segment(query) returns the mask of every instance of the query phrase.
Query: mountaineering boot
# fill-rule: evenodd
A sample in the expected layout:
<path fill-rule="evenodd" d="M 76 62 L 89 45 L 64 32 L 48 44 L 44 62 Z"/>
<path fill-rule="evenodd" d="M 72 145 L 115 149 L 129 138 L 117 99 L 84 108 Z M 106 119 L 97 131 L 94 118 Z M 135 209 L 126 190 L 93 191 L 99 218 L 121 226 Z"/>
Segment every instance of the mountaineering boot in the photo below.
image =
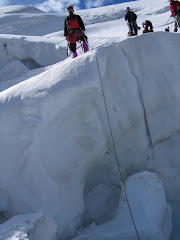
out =
<path fill-rule="evenodd" d="M 85 42 L 84 40 L 83 45 L 84 52 L 86 52 L 90 49 L 88 49 L 88 44 L 86 40 Z"/>
<path fill-rule="evenodd" d="M 174 31 L 175 32 L 177 32 L 177 28 L 175 26 Z"/>
<path fill-rule="evenodd" d="M 77 53 L 75 52 L 73 52 L 73 57 L 71 58 L 76 58 L 77 57 Z"/>

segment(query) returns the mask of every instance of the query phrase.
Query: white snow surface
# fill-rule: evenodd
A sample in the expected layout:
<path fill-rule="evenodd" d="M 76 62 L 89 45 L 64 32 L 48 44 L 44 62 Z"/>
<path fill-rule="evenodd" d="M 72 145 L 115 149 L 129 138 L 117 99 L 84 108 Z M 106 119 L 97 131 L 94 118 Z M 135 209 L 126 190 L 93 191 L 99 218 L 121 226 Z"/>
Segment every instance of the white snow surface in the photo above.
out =
<path fill-rule="evenodd" d="M 173 19 L 170 19 L 169 3 L 164 0 L 139 0 L 100 8 L 78 11 L 85 23 L 90 52 L 83 54 L 79 43 L 77 48 L 78 58 L 67 57 L 67 44 L 63 36 L 63 25 L 66 14 L 49 14 L 28 6 L 13 6 L 0 8 L 0 130 L 0 216 L 5 223 L 0 224 L 0 240 L 16 239 L 51 240 L 57 239 L 118 240 L 138 239 L 128 207 L 128 201 L 140 239 L 159 240 L 180 240 L 180 198 L 179 194 L 180 184 L 179 144 L 180 140 L 180 113 L 179 109 L 180 99 L 179 91 L 180 61 L 180 33 L 163 32 L 168 25 L 173 32 Z M 141 29 L 137 37 L 127 38 L 127 26 L 124 20 L 125 10 L 128 5 L 137 13 L 139 27 L 144 20 L 149 19 L 154 25 L 154 33 L 143 34 Z M 38 225 L 39 219 L 42 224 Z"/>
<path fill-rule="evenodd" d="M 3 14 L 18 13 L 42 13 L 42 11 L 38 9 L 31 6 L 23 5 L 17 5 L 15 6 L 11 5 L 13 6 L 1 7 L 0 9 L 0 13 Z"/>

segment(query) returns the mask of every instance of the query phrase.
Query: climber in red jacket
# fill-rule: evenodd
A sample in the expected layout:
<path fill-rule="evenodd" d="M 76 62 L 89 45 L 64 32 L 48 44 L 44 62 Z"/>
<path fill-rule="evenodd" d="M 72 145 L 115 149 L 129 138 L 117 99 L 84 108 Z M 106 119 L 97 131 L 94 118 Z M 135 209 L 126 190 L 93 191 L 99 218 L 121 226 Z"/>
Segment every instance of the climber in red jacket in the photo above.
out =
<path fill-rule="evenodd" d="M 175 32 L 177 32 L 179 26 L 180 29 L 180 3 L 179 1 L 169 0 L 170 4 L 170 8 L 172 15 L 170 16 L 173 16 L 175 21 L 174 33 Z"/>
<path fill-rule="evenodd" d="M 67 41 L 69 41 L 69 47 L 73 54 L 73 58 L 77 56 L 76 49 L 76 42 L 78 41 L 82 41 L 83 43 L 83 48 L 84 52 L 88 51 L 88 46 L 87 37 L 85 34 L 85 27 L 83 22 L 80 16 L 74 14 L 74 10 L 73 6 L 68 6 L 67 9 L 69 13 L 69 16 L 66 17 L 64 23 L 64 36 L 65 36 Z"/>

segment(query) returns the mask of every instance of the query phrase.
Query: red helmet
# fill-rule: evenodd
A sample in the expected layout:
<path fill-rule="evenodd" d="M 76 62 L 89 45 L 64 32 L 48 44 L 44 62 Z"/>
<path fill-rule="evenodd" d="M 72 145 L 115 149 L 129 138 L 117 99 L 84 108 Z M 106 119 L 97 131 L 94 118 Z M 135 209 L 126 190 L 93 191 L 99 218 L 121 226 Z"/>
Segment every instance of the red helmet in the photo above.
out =
<path fill-rule="evenodd" d="M 67 7 L 68 11 L 70 9 L 75 10 L 72 8 L 74 7 L 70 5 L 70 6 Z"/>

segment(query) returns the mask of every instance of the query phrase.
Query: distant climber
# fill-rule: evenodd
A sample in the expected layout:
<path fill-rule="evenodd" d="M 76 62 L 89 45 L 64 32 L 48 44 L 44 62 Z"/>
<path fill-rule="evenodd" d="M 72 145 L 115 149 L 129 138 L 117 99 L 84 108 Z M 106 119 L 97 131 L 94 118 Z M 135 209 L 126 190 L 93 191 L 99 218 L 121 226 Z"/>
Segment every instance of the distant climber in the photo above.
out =
<path fill-rule="evenodd" d="M 125 21 L 128 21 L 127 24 L 129 28 L 129 32 L 128 34 L 129 36 L 133 36 L 138 35 L 138 27 L 136 22 L 137 16 L 132 10 L 131 12 L 129 7 L 127 7 L 126 12 L 127 12 L 125 16 Z"/>
<path fill-rule="evenodd" d="M 67 41 L 69 41 L 69 47 L 73 54 L 73 58 L 77 57 L 76 46 L 76 42 L 78 41 L 82 41 L 83 43 L 83 48 L 84 52 L 87 52 L 88 50 L 88 46 L 87 37 L 85 34 L 85 27 L 83 22 L 80 16 L 74 14 L 74 10 L 73 6 L 68 6 L 67 9 L 68 13 L 69 11 L 69 16 L 66 17 L 64 23 L 64 35 Z"/>
<path fill-rule="evenodd" d="M 144 27 L 143 33 L 154 32 L 152 22 L 148 20 L 146 20 L 146 21 L 142 23 L 143 29 Z"/>
<path fill-rule="evenodd" d="M 180 29 L 180 3 L 179 1 L 169 0 L 170 4 L 170 8 L 172 15 L 170 16 L 174 17 L 175 24 L 174 28 L 174 32 L 177 32 L 179 26 Z"/>

